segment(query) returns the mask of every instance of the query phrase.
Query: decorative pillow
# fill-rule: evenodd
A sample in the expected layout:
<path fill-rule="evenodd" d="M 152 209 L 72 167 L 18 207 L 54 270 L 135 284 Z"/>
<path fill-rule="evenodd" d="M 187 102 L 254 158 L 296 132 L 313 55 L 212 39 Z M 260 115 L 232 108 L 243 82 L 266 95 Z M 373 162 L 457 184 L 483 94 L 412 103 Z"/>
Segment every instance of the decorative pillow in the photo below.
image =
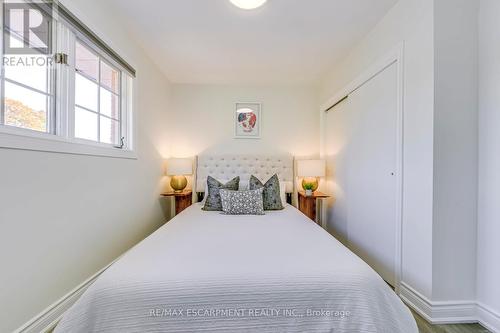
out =
<path fill-rule="evenodd" d="M 264 184 L 257 178 L 252 175 L 249 182 L 249 189 L 254 190 L 259 188 L 263 188 L 263 194 L 264 210 L 280 210 L 284 209 L 284 208 L 280 194 L 280 183 L 277 174 L 275 174 Z"/>
<path fill-rule="evenodd" d="M 240 177 L 236 177 L 231 180 L 225 184 L 223 184 L 212 177 L 208 175 L 207 182 L 207 186 L 205 190 L 205 194 L 206 198 L 204 206 L 202 209 L 208 211 L 222 211 L 222 204 L 220 194 L 220 189 L 225 189 L 237 191 L 239 186 Z"/>
<path fill-rule="evenodd" d="M 286 193 L 286 184 L 281 182 L 280 183 L 280 196 L 283 207 L 287 202 Z"/>
<path fill-rule="evenodd" d="M 220 193 L 222 204 L 224 214 L 231 215 L 264 215 L 263 196 L 263 192 L 264 188 L 254 190 L 238 191 L 234 191 L 223 189 L 220 190 Z"/>
<path fill-rule="evenodd" d="M 205 192 L 202 192 L 203 196 L 202 195 L 202 199 L 200 202 L 200 204 L 204 206 L 208 195 L 207 196 L 208 190 L 208 177 L 205 181 Z M 227 179 L 220 179 L 219 182 L 224 184 L 229 182 L 231 180 Z M 241 184 L 240 182 L 238 190 L 241 190 Z"/>

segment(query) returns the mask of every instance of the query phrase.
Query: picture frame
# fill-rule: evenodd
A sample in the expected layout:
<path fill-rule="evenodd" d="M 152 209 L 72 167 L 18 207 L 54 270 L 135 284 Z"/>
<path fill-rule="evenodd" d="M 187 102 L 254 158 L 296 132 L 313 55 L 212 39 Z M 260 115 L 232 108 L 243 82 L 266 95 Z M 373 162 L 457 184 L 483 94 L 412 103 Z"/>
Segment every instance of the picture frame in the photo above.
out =
<path fill-rule="evenodd" d="M 261 137 L 262 108 L 262 104 L 253 102 L 239 102 L 235 104 L 234 117 L 234 137 L 240 139 L 260 139 Z"/>

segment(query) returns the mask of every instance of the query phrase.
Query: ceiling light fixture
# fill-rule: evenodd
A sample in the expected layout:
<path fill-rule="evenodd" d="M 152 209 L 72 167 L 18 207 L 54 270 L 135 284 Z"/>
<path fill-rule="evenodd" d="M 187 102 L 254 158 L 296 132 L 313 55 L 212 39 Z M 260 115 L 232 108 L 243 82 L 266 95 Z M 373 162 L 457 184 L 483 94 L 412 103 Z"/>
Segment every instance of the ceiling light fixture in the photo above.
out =
<path fill-rule="evenodd" d="M 230 0 L 231 3 L 236 6 L 242 9 L 248 10 L 255 9 L 263 5 L 268 0 Z"/>

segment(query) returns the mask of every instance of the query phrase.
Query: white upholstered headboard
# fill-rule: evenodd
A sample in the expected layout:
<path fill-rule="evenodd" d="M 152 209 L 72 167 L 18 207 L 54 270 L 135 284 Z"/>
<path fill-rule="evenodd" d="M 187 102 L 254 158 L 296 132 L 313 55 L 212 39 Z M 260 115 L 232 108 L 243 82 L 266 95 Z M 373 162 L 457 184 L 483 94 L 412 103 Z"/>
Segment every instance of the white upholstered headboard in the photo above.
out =
<path fill-rule="evenodd" d="M 263 182 L 267 181 L 272 175 L 277 174 L 280 181 L 286 183 L 286 193 L 294 193 L 294 158 L 290 155 L 199 155 L 197 159 L 195 177 L 195 192 L 205 192 L 206 180 L 209 175 L 221 181 L 229 180 L 240 175 L 240 184 L 247 184 L 252 174 Z"/>

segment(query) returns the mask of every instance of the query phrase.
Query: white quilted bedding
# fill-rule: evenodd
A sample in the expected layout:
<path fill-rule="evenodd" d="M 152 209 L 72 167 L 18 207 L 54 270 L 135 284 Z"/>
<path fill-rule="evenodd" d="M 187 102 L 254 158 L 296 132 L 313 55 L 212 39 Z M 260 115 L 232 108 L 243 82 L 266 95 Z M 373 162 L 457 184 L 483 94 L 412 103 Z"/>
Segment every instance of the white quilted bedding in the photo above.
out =
<path fill-rule="evenodd" d="M 269 212 L 264 216 L 226 216 L 216 212 L 203 212 L 198 205 L 193 205 L 135 247 L 103 273 L 63 317 L 55 332 L 142 332 L 393 332 L 416 333 L 417 327 L 409 310 L 377 274 L 365 263 L 327 233 L 291 206 L 280 212 Z"/>

